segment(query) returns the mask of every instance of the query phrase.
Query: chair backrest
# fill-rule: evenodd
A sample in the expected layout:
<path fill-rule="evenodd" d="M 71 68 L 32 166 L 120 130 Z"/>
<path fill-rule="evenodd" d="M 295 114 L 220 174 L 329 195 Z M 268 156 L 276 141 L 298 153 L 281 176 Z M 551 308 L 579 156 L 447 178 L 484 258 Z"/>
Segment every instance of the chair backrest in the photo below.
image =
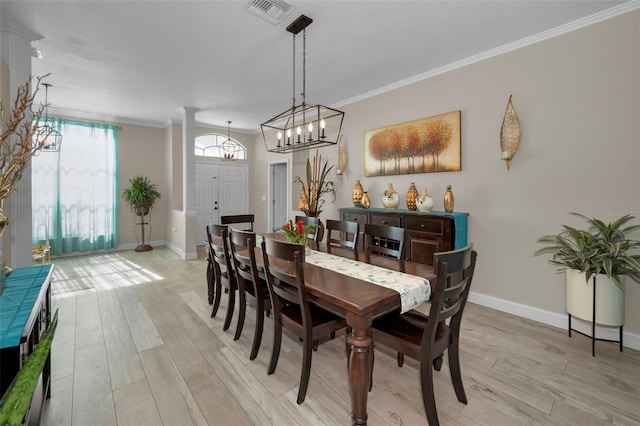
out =
<path fill-rule="evenodd" d="M 312 323 L 307 298 L 304 277 L 305 251 L 305 247 L 300 244 L 291 243 L 269 238 L 264 238 L 261 245 L 262 249 L 264 268 L 267 284 L 273 303 L 279 303 L 273 299 L 278 298 L 283 301 L 296 304 L 300 306 L 304 327 L 311 327 Z M 285 262 L 288 266 L 286 271 L 281 267 Z M 280 262 L 277 268 L 274 262 Z"/>
<path fill-rule="evenodd" d="M 256 241 L 256 234 L 249 231 L 243 231 L 232 229 L 229 236 L 231 253 L 237 278 L 250 283 L 251 287 L 258 285 L 260 279 L 257 266 L 255 253 Z M 239 255 L 239 250 L 247 251 L 248 257 Z"/>
<path fill-rule="evenodd" d="M 308 240 L 312 241 L 316 241 L 318 242 L 322 240 L 322 236 L 323 231 L 321 227 L 320 220 L 318 217 L 299 216 L 295 216 L 294 222 L 302 221 L 303 225 L 312 225 L 316 227 L 316 232 L 313 234 L 308 234 Z"/>
<path fill-rule="evenodd" d="M 402 259 L 404 247 L 405 236 L 404 228 L 387 225 L 364 224 L 365 252 L 367 256 L 367 262 L 370 262 L 369 255 L 374 254 L 392 257 L 396 259 Z"/>
<path fill-rule="evenodd" d="M 423 336 L 422 345 L 432 344 L 437 335 L 437 327 L 449 319 L 450 333 L 455 336 L 459 335 L 461 320 L 468 296 L 474 272 L 477 254 L 472 244 L 461 249 L 445 252 L 439 252 L 434 255 L 434 272 L 437 276 L 436 285 L 432 287 L 431 306 L 429 317 Z"/>
<path fill-rule="evenodd" d="M 210 224 L 206 227 L 209 249 L 209 254 L 214 266 L 214 269 L 216 277 L 221 277 L 221 265 L 226 268 L 228 278 L 232 280 L 232 275 L 234 271 L 232 266 L 228 240 L 228 225 Z"/>
<path fill-rule="evenodd" d="M 327 235 L 326 239 L 327 251 L 331 253 L 331 247 L 341 247 L 356 250 L 359 234 L 359 224 L 356 222 L 348 221 L 332 220 L 328 219 L 325 226 Z"/>
<path fill-rule="evenodd" d="M 226 215 L 220 217 L 220 223 L 224 225 L 239 224 L 248 224 L 249 226 L 243 229 L 245 230 L 254 231 L 253 223 L 255 222 L 255 214 L 240 214 L 238 215 Z"/>

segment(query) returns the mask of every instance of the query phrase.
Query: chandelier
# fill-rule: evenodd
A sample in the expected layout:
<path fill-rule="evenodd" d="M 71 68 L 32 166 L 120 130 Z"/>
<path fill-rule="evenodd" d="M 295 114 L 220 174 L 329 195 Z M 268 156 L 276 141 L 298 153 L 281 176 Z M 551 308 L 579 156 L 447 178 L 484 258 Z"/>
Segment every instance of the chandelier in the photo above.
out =
<path fill-rule="evenodd" d="M 301 15 L 285 29 L 293 35 L 293 80 L 292 107 L 261 124 L 262 134 L 267 151 L 278 153 L 287 153 L 300 150 L 304 150 L 337 144 L 340 134 L 344 116 L 344 112 L 318 104 L 310 104 L 306 102 L 306 28 L 314 21 L 305 15 Z M 296 36 L 301 30 L 303 34 L 302 89 L 302 102 L 296 106 L 295 70 L 296 62 Z"/>
<path fill-rule="evenodd" d="M 221 144 L 222 156 L 222 160 L 230 161 L 234 161 L 238 159 L 238 153 L 239 147 L 235 141 L 231 140 L 230 135 L 230 127 L 231 121 L 227 121 L 228 125 L 227 140 Z"/>
<path fill-rule="evenodd" d="M 51 84 L 47 83 L 42 83 L 45 89 L 44 117 L 41 117 L 41 123 L 35 131 L 34 140 L 39 141 L 43 141 L 41 151 L 46 152 L 56 152 L 60 150 L 62 139 L 62 135 L 52 127 L 55 123 L 55 119 L 48 116 L 48 90 Z"/>

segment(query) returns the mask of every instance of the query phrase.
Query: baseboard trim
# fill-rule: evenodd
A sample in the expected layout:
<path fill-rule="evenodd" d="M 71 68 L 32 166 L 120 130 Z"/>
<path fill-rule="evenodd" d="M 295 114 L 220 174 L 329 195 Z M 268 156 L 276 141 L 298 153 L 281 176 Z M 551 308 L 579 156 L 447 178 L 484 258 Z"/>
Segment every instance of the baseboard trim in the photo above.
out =
<path fill-rule="evenodd" d="M 470 292 L 468 301 L 483 306 L 552 326 L 566 331 L 568 328 L 568 317 L 566 313 L 562 314 L 541 309 L 474 292 Z M 612 327 L 596 326 L 596 337 L 606 339 L 617 340 L 619 336 L 619 332 L 617 327 Z M 623 332 L 623 346 L 631 349 L 640 350 L 640 335 L 634 334 L 627 332 Z M 573 328 L 589 335 L 591 334 L 591 323 L 573 317 L 572 322 Z"/>

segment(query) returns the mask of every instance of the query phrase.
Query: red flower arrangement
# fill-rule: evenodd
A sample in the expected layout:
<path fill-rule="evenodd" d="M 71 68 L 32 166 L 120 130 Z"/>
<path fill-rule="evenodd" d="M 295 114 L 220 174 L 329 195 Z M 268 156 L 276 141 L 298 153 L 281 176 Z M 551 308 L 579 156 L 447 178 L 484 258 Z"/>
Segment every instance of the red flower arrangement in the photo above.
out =
<path fill-rule="evenodd" d="M 288 242 L 297 243 L 305 245 L 307 244 L 308 236 L 310 234 L 314 234 L 316 231 L 316 225 L 304 225 L 302 221 L 300 220 L 295 223 L 293 220 L 289 220 L 289 222 L 285 224 L 280 228 L 285 234 Z"/>

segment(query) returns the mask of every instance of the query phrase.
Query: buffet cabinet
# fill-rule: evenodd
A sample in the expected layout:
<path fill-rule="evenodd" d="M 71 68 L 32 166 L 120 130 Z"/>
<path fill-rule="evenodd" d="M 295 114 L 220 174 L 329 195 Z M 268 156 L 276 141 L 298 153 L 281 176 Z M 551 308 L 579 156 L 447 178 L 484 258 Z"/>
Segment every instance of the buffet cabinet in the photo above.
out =
<path fill-rule="evenodd" d="M 401 227 L 405 229 L 404 259 L 429 265 L 433 265 L 433 256 L 435 252 L 447 251 L 467 246 L 467 213 L 455 212 L 456 213 L 434 212 L 429 213 L 397 209 L 393 210 L 385 209 L 367 209 L 355 208 L 339 208 L 340 220 L 357 222 L 360 228 L 359 249 L 364 249 L 364 224 L 375 224 Z"/>
<path fill-rule="evenodd" d="M 51 324 L 51 285 L 53 269 L 53 265 L 38 266 L 14 269 L 10 276 L 6 276 L 6 286 L 0 296 L 0 395 L 4 395 L 12 381 L 23 366 L 40 341 L 41 336 Z M 45 400 L 50 397 L 51 362 L 49 353 L 31 401 L 31 405 L 23 421 L 27 425 L 35 425 L 39 424 Z"/>

